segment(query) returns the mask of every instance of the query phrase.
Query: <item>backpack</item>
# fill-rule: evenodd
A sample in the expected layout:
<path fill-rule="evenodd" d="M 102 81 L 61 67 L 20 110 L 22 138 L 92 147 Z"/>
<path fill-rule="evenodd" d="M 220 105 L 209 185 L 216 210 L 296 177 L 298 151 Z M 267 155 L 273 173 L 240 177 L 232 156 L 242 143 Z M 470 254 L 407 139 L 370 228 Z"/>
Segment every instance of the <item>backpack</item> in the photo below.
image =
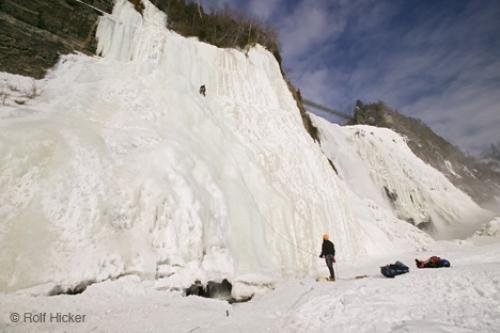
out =
<path fill-rule="evenodd" d="M 404 274 L 409 272 L 409 267 L 405 265 L 401 262 L 397 261 L 393 264 L 391 264 L 381 267 L 381 271 L 382 275 L 389 278 L 393 278 L 398 275 Z"/>

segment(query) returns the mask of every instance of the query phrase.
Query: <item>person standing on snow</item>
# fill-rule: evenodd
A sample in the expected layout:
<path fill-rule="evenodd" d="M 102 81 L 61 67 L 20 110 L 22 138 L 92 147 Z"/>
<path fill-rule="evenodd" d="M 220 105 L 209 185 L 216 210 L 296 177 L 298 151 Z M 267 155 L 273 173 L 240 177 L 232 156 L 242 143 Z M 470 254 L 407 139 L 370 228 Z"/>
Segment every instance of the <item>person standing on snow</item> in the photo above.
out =
<path fill-rule="evenodd" d="M 329 236 L 328 234 L 324 234 L 323 236 L 322 251 L 319 257 L 321 258 L 325 257 L 326 264 L 329 270 L 330 274 L 330 279 L 331 281 L 335 281 L 335 275 L 333 267 L 333 263 L 335 263 L 335 247 L 333 243 L 329 240 Z"/>

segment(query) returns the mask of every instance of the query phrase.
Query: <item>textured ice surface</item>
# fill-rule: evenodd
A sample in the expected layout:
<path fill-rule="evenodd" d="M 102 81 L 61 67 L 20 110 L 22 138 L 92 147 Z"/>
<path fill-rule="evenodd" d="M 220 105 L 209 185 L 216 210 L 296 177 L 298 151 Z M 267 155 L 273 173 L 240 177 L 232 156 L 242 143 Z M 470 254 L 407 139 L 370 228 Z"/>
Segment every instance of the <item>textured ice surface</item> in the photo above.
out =
<path fill-rule="evenodd" d="M 314 123 L 320 129 L 321 145 L 325 153 L 334 163 L 341 177 L 358 196 L 372 200 L 378 205 L 390 209 L 400 218 L 425 228 L 438 237 L 446 238 L 469 235 L 478 227 L 478 223 L 488 219 L 490 213 L 482 209 L 466 194 L 457 188 L 440 172 L 418 158 L 408 147 L 403 137 L 389 129 L 363 125 L 349 126 L 341 126 L 330 123 L 321 118 L 313 116 Z"/>
<path fill-rule="evenodd" d="M 37 82 L 33 78 L 2 72 L 0 72 L 0 106 L 18 106 L 24 104 L 38 95 L 40 88 L 37 86 Z M 5 109 L 0 115 L 0 119 L 8 114 Z M 38 81 L 39 85 L 41 81 Z"/>
<path fill-rule="evenodd" d="M 118 0 L 111 17 L 102 17 L 97 30 L 99 57 L 66 55 L 45 80 L 40 96 L 22 106 L 1 106 L 0 112 L 0 151 L 0 290 L 14 290 L 42 284 L 71 283 L 83 280 L 101 281 L 130 273 L 146 278 L 162 278 L 158 286 L 182 287 L 194 281 L 226 278 L 244 283 L 242 277 L 259 275 L 271 278 L 314 274 L 325 263 L 317 258 L 322 233 L 329 232 L 338 250 L 338 261 L 348 260 L 358 255 L 387 253 L 396 249 L 418 249 L 432 242 L 428 236 L 370 200 L 360 199 L 333 171 L 320 149 L 304 130 L 298 110 L 272 54 L 258 45 L 247 52 L 219 48 L 177 35 L 165 28 L 165 16 L 148 2 L 142 18 L 128 1 Z M 203 83 L 206 87 L 206 98 L 197 92 Z"/>
<path fill-rule="evenodd" d="M 500 217 L 497 217 L 487 223 L 486 223 L 474 234 L 477 236 L 500 236 Z"/>

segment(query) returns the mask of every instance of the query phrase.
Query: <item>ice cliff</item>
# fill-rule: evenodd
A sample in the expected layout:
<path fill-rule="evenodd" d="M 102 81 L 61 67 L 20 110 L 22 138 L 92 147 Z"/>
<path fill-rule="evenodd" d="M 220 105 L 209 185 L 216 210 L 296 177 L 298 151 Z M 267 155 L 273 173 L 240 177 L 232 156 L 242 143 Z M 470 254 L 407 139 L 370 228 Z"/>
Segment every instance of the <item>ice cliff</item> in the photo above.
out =
<path fill-rule="evenodd" d="M 260 45 L 248 50 L 222 49 L 177 34 L 165 28 L 166 16 L 146 0 L 142 17 L 128 1 L 117 0 L 112 15 L 101 17 L 97 31 L 99 57 L 91 57 L 81 54 L 64 56 L 45 79 L 34 82 L 39 96 L 20 105 L 14 103 L 0 106 L 0 221 L 0 290 L 15 290 L 43 284 L 75 283 L 79 281 L 100 281 L 126 274 L 137 274 L 144 278 L 160 279 L 163 286 L 186 286 L 196 279 L 203 280 L 227 278 L 233 281 L 255 280 L 257 276 L 277 278 L 315 274 L 324 264 L 318 257 L 322 233 L 328 232 L 336 245 L 340 263 L 367 254 L 377 255 L 397 250 L 421 248 L 433 241 L 426 233 L 396 217 L 379 192 L 375 197 L 364 195 L 347 175 L 350 165 L 361 160 L 347 150 L 332 157 L 340 170 L 340 177 L 335 173 L 321 149 L 304 130 L 299 111 L 274 57 Z M 440 215 L 439 228 L 455 224 L 453 206 L 430 214 Z M 397 182 L 408 180 L 402 177 L 380 181 L 408 200 Z M 398 208 L 403 217 L 418 217 L 421 210 L 408 210 L 404 207 Z M 421 205 L 431 205 L 433 200 L 421 198 L 419 193 L 414 198 Z M 367 147 L 351 152 L 357 154 L 370 154 Z M 206 85 L 206 97 L 199 94 L 200 85 Z M 463 199 L 472 208 L 466 197 L 456 194 L 453 198 Z M 434 173 L 432 181 L 442 181 Z M 394 145 L 403 145 L 399 137 Z"/>
<path fill-rule="evenodd" d="M 471 234 L 479 225 L 490 217 L 491 213 L 480 208 L 468 195 L 457 188 L 440 172 L 417 157 L 409 148 L 405 138 L 389 129 L 364 125 L 344 126 L 333 124 L 319 117 L 313 117 L 313 121 L 319 130 L 322 149 L 335 165 L 342 180 L 361 198 L 371 200 L 379 206 L 391 210 L 399 218 L 413 224 L 439 238 L 464 237 Z"/>

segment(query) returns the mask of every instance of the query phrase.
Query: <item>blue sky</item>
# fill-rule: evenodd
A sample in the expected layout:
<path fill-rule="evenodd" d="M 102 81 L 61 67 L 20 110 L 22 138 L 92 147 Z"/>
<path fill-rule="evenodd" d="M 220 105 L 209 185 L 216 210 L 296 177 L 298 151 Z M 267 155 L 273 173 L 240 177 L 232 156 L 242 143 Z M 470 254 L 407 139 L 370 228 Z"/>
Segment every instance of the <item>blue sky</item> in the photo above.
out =
<path fill-rule="evenodd" d="M 325 104 L 345 112 L 351 112 L 357 98 L 365 102 L 382 100 L 392 107 L 407 115 L 420 118 L 442 136 L 469 153 L 478 153 L 483 147 L 500 140 L 500 0 L 461 1 L 457 0 L 295 0 L 291 1 L 279 0 L 201 0 L 202 4 L 216 9 L 228 5 L 275 27 L 279 35 L 285 71 L 305 97 Z"/>

